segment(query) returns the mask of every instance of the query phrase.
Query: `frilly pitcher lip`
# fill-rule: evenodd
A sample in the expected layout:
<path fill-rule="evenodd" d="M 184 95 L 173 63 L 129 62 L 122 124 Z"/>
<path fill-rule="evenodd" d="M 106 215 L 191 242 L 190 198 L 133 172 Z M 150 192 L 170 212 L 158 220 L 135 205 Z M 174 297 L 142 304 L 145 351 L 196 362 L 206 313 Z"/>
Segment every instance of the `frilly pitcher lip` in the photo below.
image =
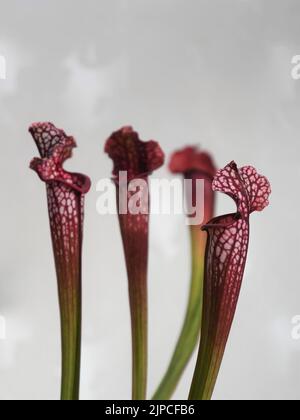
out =
<path fill-rule="evenodd" d="M 148 141 L 141 141 L 139 135 L 133 128 L 134 127 L 128 125 L 115 132 L 107 139 L 104 150 L 112 160 L 114 165 L 112 174 L 114 182 L 118 184 L 119 182 L 119 173 L 126 171 L 128 181 L 139 178 L 146 178 L 159 168 L 164 164 L 165 156 L 158 142 L 152 140 Z"/>
<path fill-rule="evenodd" d="M 91 182 L 90 178 L 83 174 L 79 173 L 66 172 L 63 167 L 64 162 L 72 156 L 72 151 L 77 145 L 73 136 L 68 136 L 65 131 L 56 127 L 53 123 L 46 122 L 44 123 L 34 123 L 29 127 L 29 131 L 33 138 L 36 144 L 41 156 L 40 158 L 34 158 L 30 164 L 30 168 L 36 172 L 42 181 L 49 184 L 50 183 L 59 182 L 69 187 L 82 194 L 86 194 L 91 189 Z"/>
<path fill-rule="evenodd" d="M 187 146 L 180 150 L 174 152 L 171 157 L 169 164 L 169 169 L 172 173 L 177 174 L 182 174 L 186 175 L 194 173 L 202 173 L 206 177 L 212 180 L 214 177 L 217 171 L 215 163 L 211 154 L 197 146 Z"/>
<path fill-rule="evenodd" d="M 42 158 L 49 157 L 52 153 L 54 148 L 59 145 L 68 148 L 67 158 L 72 156 L 72 149 L 76 148 L 77 146 L 76 142 L 73 136 L 68 136 L 64 130 L 56 127 L 52 122 L 36 122 L 31 124 L 28 131 L 32 136 L 36 144 Z"/>

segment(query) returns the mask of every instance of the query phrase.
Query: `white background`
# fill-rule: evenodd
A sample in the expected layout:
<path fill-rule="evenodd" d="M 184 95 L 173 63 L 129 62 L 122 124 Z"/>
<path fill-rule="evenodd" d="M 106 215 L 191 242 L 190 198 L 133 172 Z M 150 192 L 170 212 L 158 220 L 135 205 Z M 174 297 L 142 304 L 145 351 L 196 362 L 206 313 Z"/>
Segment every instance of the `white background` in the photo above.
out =
<path fill-rule="evenodd" d="M 38 154 L 27 129 L 31 122 L 49 120 L 76 137 L 79 147 L 67 167 L 90 175 L 94 183 L 86 203 L 84 263 L 84 301 L 82 399 L 130 399 L 130 337 L 126 274 L 117 219 L 113 216 L 99 216 L 96 211 L 96 181 L 111 174 L 111 162 L 103 153 L 104 142 L 110 133 L 125 124 L 132 124 L 145 140 L 153 138 L 159 141 L 167 154 L 186 144 L 198 143 L 213 153 L 220 167 L 235 159 L 239 165 L 252 164 L 271 180 L 273 191 L 270 207 L 261 214 L 254 214 L 251 221 L 252 234 L 247 268 L 237 314 L 214 396 L 219 399 L 300 399 L 300 342 L 291 339 L 291 318 L 300 313 L 299 202 L 300 151 L 299 132 L 300 83 L 291 78 L 291 58 L 300 52 L 299 0 L 0 0 L 0 53 L 7 59 L 7 81 L 0 80 L 0 174 L 1 178 L 0 239 L 0 315 L 6 318 L 7 339 L 0 341 L 0 399 L 55 399 L 59 397 L 60 366 L 59 322 L 56 283 L 49 231 L 44 186 L 28 168 L 31 158 Z M 149 397 L 157 386 L 172 352 L 183 317 L 189 283 L 189 251 L 188 232 L 181 217 L 152 217 L 149 282 L 150 296 L 150 340 Z M 194 365 L 193 360 L 174 397 L 183 399 L 187 397 Z M 218 203 L 218 215 L 234 207 L 228 199 L 221 197 Z M 165 167 L 156 176 L 167 176 Z"/>

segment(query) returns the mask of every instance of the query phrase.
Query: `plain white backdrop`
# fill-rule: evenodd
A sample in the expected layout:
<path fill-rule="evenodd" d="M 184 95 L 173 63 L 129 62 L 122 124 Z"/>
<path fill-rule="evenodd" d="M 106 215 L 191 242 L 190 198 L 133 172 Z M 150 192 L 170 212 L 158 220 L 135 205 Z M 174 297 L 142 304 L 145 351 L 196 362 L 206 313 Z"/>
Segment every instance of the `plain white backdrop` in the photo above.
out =
<path fill-rule="evenodd" d="M 56 283 L 50 239 L 44 186 L 27 166 L 37 152 L 27 129 L 31 122 L 49 120 L 76 137 L 79 147 L 66 167 L 89 174 L 93 181 L 93 188 L 87 197 L 86 210 L 83 287 L 84 301 L 82 380 L 82 399 L 130 399 L 130 330 L 126 273 L 117 218 L 113 216 L 99 216 L 96 211 L 96 183 L 101 178 L 110 176 L 111 163 L 102 150 L 108 134 L 124 125 L 131 124 L 140 132 L 142 139 L 157 139 L 167 154 L 187 144 L 198 144 L 213 153 L 220 167 L 235 159 L 239 165 L 251 164 L 270 179 L 273 191 L 270 208 L 251 218 L 251 244 L 240 302 L 214 397 L 218 399 L 300 399 L 300 341 L 292 339 L 292 318 L 300 314 L 299 204 L 300 148 L 300 82 L 291 79 L 292 57 L 300 53 L 299 0 L 0 0 L 0 54 L 6 58 L 6 80 L 0 80 L 0 174 L 1 178 L 0 239 L 0 315 L 6 319 L 6 340 L 0 340 L 0 399 L 55 399 L 59 397 L 60 375 L 60 335 Z M 149 279 L 150 303 L 150 341 L 149 398 L 153 392 L 166 368 L 180 328 L 185 308 L 189 279 L 189 236 L 182 217 L 154 216 L 151 222 L 151 237 Z M 187 398 L 195 361 L 193 359 L 175 395 L 179 399 Z M 218 215 L 234 207 L 228 198 L 218 197 Z M 156 176 L 169 176 L 166 166 Z"/>

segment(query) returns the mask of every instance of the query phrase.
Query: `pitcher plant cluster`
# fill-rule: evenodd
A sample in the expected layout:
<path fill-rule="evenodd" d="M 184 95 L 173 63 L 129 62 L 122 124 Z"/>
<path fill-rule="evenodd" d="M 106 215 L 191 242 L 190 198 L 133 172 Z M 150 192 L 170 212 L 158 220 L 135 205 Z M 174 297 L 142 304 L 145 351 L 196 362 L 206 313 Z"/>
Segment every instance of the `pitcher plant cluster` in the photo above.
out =
<path fill-rule="evenodd" d="M 180 175 L 186 202 L 185 210 L 191 245 L 190 289 L 183 324 L 169 364 L 153 396 L 147 393 L 148 371 L 148 269 L 151 202 L 153 195 L 150 179 L 151 174 L 165 164 L 165 154 L 157 141 L 141 141 L 138 134 L 130 127 L 124 127 L 110 136 L 105 144 L 104 151 L 113 162 L 112 181 L 128 279 L 132 340 L 132 400 L 167 400 L 171 399 L 194 352 L 199 346 L 199 353 L 191 386 L 186 395 L 189 400 L 211 400 L 233 322 L 244 275 L 249 244 L 250 216 L 255 211 L 262 211 L 269 203 L 270 183 L 251 166 L 239 168 L 233 161 L 219 171 L 212 155 L 196 147 L 190 146 L 174 152 L 169 161 L 170 174 Z M 82 293 L 82 262 L 85 198 L 91 187 L 91 180 L 86 175 L 65 171 L 64 162 L 71 157 L 76 144 L 75 139 L 50 123 L 33 123 L 29 129 L 41 156 L 33 159 L 30 166 L 46 185 L 49 219 L 57 279 L 60 311 L 62 360 L 61 375 L 61 400 L 80 400 Z M 237 207 L 235 213 L 216 217 L 215 208 L 216 197 L 218 192 L 230 195 Z"/>

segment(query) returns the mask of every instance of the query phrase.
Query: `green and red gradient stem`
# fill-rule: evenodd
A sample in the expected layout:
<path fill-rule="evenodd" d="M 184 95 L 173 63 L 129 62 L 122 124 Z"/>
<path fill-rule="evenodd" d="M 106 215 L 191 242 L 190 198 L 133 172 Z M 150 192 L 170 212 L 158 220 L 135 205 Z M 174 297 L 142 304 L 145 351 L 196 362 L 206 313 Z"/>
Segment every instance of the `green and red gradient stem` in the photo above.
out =
<path fill-rule="evenodd" d="M 148 312 L 147 285 L 148 263 L 149 219 L 149 188 L 141 196 L 141 214 L 133 214 L 130 210 L 130 200 L 134 193 L 128 191 L 129 184 L 136 180 L 141 180 L 148 185 L 148 176 L 155 170 L 162 166 L 164 161 L 164 155 L 158 144 L 154 141 L 144 142 L 140 140 L 138 134 L 130 127 L 125 127 L 112 134 L 106 143 L 105 151 L 113 161 L 114 165 L 113 174 L 113 179 L 116 185 L 119 220 L 127 269 L 131 318 L 132 342 L 132 400 L 146 400 L 147 390 L 148 350 Z M 120 196 L 125 194 L 126 212 L 120 210 L 124 203 L 120 204 Z M 126 173 L 126 182 L 124 183 L 121 178 L 120 173 Z"/>
<path fill-rule="evenodd" d="M 35 158 L 31 163 L 31 168 L 36 171 L 42 181 L 46 183 L 49 217 L 57 277 L 60 308 L 61 326 L 62 365 L 61 400 L 79 400 L 80 385 L 81 333 L 82 301 L 82 252 L 84 205 L 84 196 L 89 190 L 91 184 L 89 178 L 81 174 L 66 172 L 63 168 L 64 161 L 72 156 L 72 151 L 76 144 L 74 138 L 66 135 L 64 131 L 56 128 L 52 123 L 38 123 L 32 125 L 29 130 L 37 145 L 41 158 Z"/>
<path fill-rule="evenodd" d="M 215 218 L 202 228 L 208 233 L 208 240 L 206 250 L 203 313 L 201 341 L 197 363 L 189 396 L 189 400 L 211 400 L 223 358 L 237 306 L 246 263 L 249 240 L 250 214 L 255 211 L 262 211 L 269 203 L 269 196 L 271 192 L 270 184 L 266 178 L 258 174 L 253 167 L 249 166 L 238 169 L 236 164 L 232 162 L 217 173 L 213 183 L 213 190 L 228 194 L 237 204 L 237 213 Z"/>
<path fill-rule="evenodd" d="M 148 241 L 149 215 L 142 215 L 139 224 L 139 228 L 136 232 L 131 228 L 134 223 L 136 217 L 129 214 L 124 216 L 120 214 L 119 217 L 120 226 L 123 243 L 129 283 L 128 282 L 131 318 L 132 340 L 132 398 L 135 400 L 142 400 L 146 399 L 148 359 L 148 288 L 147 281 L 148 263 Z"/>
<path fill-rule="evenodd" d="M 187 147 L 182 150 L 177 152 L 172 155 L 169 167 L 172 173 L 183 175 L 184 179 L 192 181 L 192 189 L 187 194 L 188 207 L 196 207 L 200 208 L 204 205 L 204 213 L 201 225 L 190 225 L 191 251 L 192 256 L 191 261 L 192 265 L 189 295 L 185 317 L 171 360 L 164 376 L 160 384 L 153 397 L 153 400 L 169 400 L 172 396 L 195 350 L 199 340 L 202 316 L 203 287 L 205 251 L 207 235 L 200 228 L 213 217 L 215 201 L 214 193 L 212 190 L 212 184 L 213 178 L 216 172 L 216 168 L 212 158 L 208 153 L 202 151 L 195 147 Z M 204 203 L 197 203 L 196 183 L 199 179 L 204 181 Z"/>

